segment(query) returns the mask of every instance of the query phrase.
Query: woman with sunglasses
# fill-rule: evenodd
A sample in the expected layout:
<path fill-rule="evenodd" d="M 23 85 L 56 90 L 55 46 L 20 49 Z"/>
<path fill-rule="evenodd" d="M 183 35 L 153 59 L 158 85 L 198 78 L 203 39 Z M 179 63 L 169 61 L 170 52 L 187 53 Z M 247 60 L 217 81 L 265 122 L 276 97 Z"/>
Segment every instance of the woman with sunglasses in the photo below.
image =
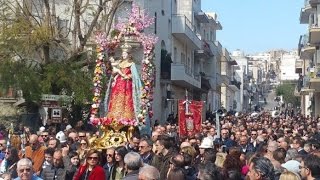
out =
<path fill-rule="evenodd" d="M 20 159 L 18 155 L 18 150 L 16 148 L 12 147 L 8 149 L 6 149 L 5 154 L 5 159 L 1 162 L 0 169 L 0 174 L 6 173 L 4 172 L 10 173 L 12 178 L 16 178 L 18 175 L 16 170 L 17 168 L 17 163 L 19 160 Z"/>
<path fill-rule="evenodd" d="M 104 180 L 106 179 L 104 169 L 99 165 L 100 159 L 100 153 L 96 150 L 89 150 L 89 151 L 87 154 L 84 164 L 80 166 L 78 171 L 75 175 L 73 179 L 76 180 Z"/>
<path fill-rule="evenodd" d="M 83 163 L 85 159 L 85 157 L 87 153 L 89 150 L 89 143 L 87 139 L 81 139 L 80 141 L 80 145 L 77 150 L 76 152 L 78 153 L 80 161 L 80 163 Z"/>

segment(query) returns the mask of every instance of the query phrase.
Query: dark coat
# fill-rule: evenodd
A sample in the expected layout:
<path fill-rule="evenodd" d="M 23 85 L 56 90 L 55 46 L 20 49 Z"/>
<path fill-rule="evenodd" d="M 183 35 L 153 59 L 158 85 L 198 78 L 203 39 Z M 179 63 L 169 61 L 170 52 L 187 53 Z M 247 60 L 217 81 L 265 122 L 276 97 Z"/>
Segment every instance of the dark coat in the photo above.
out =
<path fill-rule="evenodd" d="M 298 154 L 304 156 L 308 155 L 308 154 L 304 149 L 300 149 L 302 150 L 298 151 Z"/>
<path fill-rule="evenodd" d="M 154 155 L 151 151 L 150 154 L 145 158 L 142 157 L 143 163 L 151 165 L 150 164 L 152 163 Z"/>
<path fill-rule="evenodd" d="M 109 170 L 109 168 L 107 164 L 107 162 L 103 167 L 104 170 L 106 175 L 106 180 L 109 180 L 110 178 L 111 172 L 113 171 L 114 165 L 111 166 Z"/>
<path fill-rule="evenodd" d="M 138 180 L 139 172 L 139 170 L 136 170 L 128 173 L 127 174 L 123 179 L 124 180 Z"/>
<path fill-rule="evenodd" d="M 244 146 L 239 145 L 240 148 L 242 152 L 246 153 L 255 152 L 256 150 L 256 149 L 253 145 L 252 143 L 248 143 Z"/>
<path fill-rule="evenodd" d="M 170 163 L 169 162 L 171 158 L 174 154 L 175 153 L 171 150 L 169 150 L 167 154 L 164 157 L 162 154 L 158 155 L 155 155 L 151 164 L 153 166 L 157 168 L 160 172 L 160 179 L 166 179 L 166 178 L 169 168 Z"/>
<path fill-rule="evenodd" d="M 62 180 L 67 179 L 66 176 L 68 169 L 69 171 L 71 167 L 69 167 L 70 165 L 70 161 L 67 156 L 65 157 L 63 157 L 63 164 L 60 166 L 59 167 L 49 166 L 46 168 L 45 167 L 41 173 L 41 178 L 47 180 L 52 180 L 57 179 Z"/>

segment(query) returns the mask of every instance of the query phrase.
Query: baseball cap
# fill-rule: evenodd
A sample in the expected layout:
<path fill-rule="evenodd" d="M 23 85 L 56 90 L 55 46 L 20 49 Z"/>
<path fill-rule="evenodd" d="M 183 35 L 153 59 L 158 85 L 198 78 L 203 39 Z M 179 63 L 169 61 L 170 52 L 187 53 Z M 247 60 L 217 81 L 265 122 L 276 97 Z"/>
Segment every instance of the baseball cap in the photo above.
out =
<path fill-rule="evenodd" d="M 300 164 L 301 163 L 295 160 L 290 160 L 285 163 L 281 164 L 281 168 L 282 167 L 288 170 L 289 171 L 294 172 L 292 173 L 296 173 L 298 174 L 300 170 L 299 168 Z"/>

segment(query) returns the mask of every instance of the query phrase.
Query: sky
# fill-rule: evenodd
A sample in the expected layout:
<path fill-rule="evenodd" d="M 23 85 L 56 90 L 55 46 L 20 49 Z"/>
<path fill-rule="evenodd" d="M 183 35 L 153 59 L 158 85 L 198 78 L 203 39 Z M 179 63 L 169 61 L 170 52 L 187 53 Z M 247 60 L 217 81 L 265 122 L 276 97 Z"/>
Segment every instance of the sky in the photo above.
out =
<path fill-rule="evenodd" d="M 262 52 L 274 49 L 279 49 L 290 50 L 297 49 L 300 35 L 307 33 L 307 24 L 300 24 L 299 20 L 301 8 L 304 6 L 304 0 L 202 0 L 202 10 L 205 12 L 215 12 L 218 16 L 218 20 L 224 29 L 217 31 L 217 40 L 221 42 L 222 46 L 226 48 L 231 52 L 238 49 L 242 50 L 247 54 Z"/>

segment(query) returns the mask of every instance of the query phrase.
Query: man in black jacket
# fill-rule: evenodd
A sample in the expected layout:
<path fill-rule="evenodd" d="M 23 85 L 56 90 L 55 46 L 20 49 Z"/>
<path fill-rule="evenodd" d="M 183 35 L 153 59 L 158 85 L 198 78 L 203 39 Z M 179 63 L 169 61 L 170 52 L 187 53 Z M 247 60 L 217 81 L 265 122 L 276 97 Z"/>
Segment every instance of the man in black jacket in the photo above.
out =
<path fill-rule="evenodd" d="M 152 150 L 153 146 L 153 142 L 149 139 L 143 139 L 140 141 L 139 148 L 139 152 L 143 161 L 143 163 L 145 163 L 150 165 L 153 159 L 154 154 L 153 154 Z"/>

